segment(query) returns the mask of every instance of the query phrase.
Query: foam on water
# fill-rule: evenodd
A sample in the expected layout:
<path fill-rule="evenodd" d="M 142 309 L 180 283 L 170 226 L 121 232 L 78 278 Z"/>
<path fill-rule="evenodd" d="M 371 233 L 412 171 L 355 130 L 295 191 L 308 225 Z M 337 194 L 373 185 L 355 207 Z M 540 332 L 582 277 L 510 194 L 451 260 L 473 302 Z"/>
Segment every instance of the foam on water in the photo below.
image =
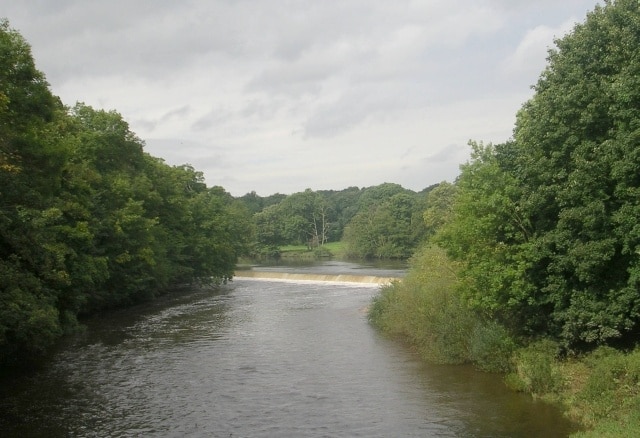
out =
<path fill-rule="evenodd" d="M 390 284 L 395 281 L 400 281 L 399 277 L 383 277 L 367 275 L 337 274 L 321 274 L 299 273 L 255 271 L 240 271 L 236 272 L 235 278 L 241 279 L 246 278 L 257 279 L 267 281 L 309 282 L 314 283 L 356 284 L 359 286 L 369 285 L 377 287 Z"/>

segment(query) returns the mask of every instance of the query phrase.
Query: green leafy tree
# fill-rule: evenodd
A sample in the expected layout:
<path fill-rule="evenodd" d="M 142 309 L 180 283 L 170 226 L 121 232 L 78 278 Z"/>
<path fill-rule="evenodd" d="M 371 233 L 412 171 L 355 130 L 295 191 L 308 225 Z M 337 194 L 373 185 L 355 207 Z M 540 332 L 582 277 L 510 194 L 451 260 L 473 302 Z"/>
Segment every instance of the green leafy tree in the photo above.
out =
<path fill-rule="evenodd" d="M 453 213 L 454 200 L 456 192 L 456 185 L 445 181 L 432 188 L 425 196 L 424 207 L 420 209 L 425 228 L 424 233 L 426 237 L 431 237 L 445 224 L 451 220 Z"/>
<path fill-rule="evenodd" d="M 63 145 L 57 142 L 56 126 L 58 118 L 63 116 L 61 105 L 49 91 L 44 75 L 36 69 L 28 43 L 4 21 L 0 21 L 0 362 L 9 362 L 18 355 L 26 356 L 37 355 L 45 351 L 62 331 L 56 286 L 68 284 L 68 275 L 62 262 L 66 250 L 49 225 L 57 222 L 60 212 L 55 207 L 55 195 L 59 189 L 66 152 Z"/>
<path fill-rule="evenodd" d="M 466 262 L 466 273 L 471 297 L 478 307 L 511 323 L 512 329 L 531 334 L 545 333 L 559 339 L 567 348 L 579 348 L 612 341 L 636 339 L 640 313 L 640 237 L 637 219 L 640 215 L 640 5 L 636 0 L 617 0 L 598 7 L 569 35 L 558 41 L 556 50 L 551 51 L 548 65 L 535 87 L 535 94 L 518 113 L 513 142 L 479 149 L 460 177 L 454 219 L 443 233 L 442 242 L 453 256 Z"/>
<path fill-rule="evenodd" d="M 193 219 L 192 228 L 188 234 L 189 241 L 188 260 L 193 268 L 193 277 L 199 281 L 212 282 L 225 282 L 233 277 L 237 260 L 240 255 L 248 252 L 248 246 L 252 240 L 252 232 L 248 211 L 235 202 L 229 194 L 219 187 L 213 187 L 193 197 L 190 203 L 190 213 Z"/>
<path fill-rule="evenodd" d="M 373 205 L 379 205 L 393 196 L 397 194 L 413 194 L 413 192 L 402 187 L 401 185 L 393 183 L 384 183 L 379 185 L 370 187 L 363 189 L 358 201 L 358 209 L 359 211 Z"/>
<path fill-rule="evenodd" d="M 35 68 L 29 44 L 3 20 L 0 24 L 0 366 L 36 358 L 44 355 L 58 338 L 75 327 L 78 315 L 153 298 L 173 284 L 198 281 L 219 282 L 231 278 L 239 255 L 247 252 L 254 235 L 248 210 L 220 187 L 207 188 L 202 173 L 187 165 L 173 168 L 143 152 L 144 142 L 137 137 L 118 113 L 94 109 L 81 103 L 68 110 L 50 92 L 43 75 Z"/>
<path fill-rule="evenodd" d="M 267 207 L 261 212 L 255 214 L 258 241 L 258 245 L 264 248 L 270 248 L 274 250 L 276 246 L 291 244 L 295 245 L 306 244 L 310 247 L 320 246 L 327 242 L 332 223 L 332 213 L 330 205 L 323 194 L 308 189 L 303 192 L 295 193 L 284 198 L 280 203 Z"/>
<path fill-rule="evenodd" d="M 408 258 L 418 243 L 413 239 L 412 230 L 412 221 L 415 201 L 415 197 L 401 191 L 378 203 L 374 203 L 361 210 L 354 216 L 345 229 L 343 240 L 348 244 L 348 251 L 353 257 L 362 258 Z"/>
<path fill-rule="evenodd" d="M 266 197 L 262 197 L 258 195 L 255 191 L 252 191 L 237 199 L 243 203 L 251 214 L 255 214 L 259 212 L 272 205 L 280 203 L 284 199 L 286 198 L 286 195 L 281 194 L 277 193 Z"/>
<path fill-rule="evenodd" d="M 327 205 L 321 195 L 309 189 L 303 192 L 295 193 L 289 196 L 282 201 L 279 206 L 284 225 L 284 234 L 289 243 L 298 244 L 318 245 L 326 241 L 326 233 L 328 224 Z"/>
<path fill-rule="evenodd" d="M 253 218 L 255 223 L 256 235 L 256 243 L 257 247 L 254 251 L 259 254 L 265 254 L 270 256 L 277 255 L 279 246 L 285 244 L 285 240 L 283 236 L 283 230 L 278 205 L 271 205 L 259 212 L 254 214 Z"/>
<path fill-rule="evenodd" d="M 536 94 L 519 113 L 515 133 L 517 148 L 516 166 L 523 170 L 517 175 L 523 188 L 522 207 L 530 218 L 534 231 L 532 271 L 545 271 L 547 276 L 531 276 L 530 281 L 552 302 L 552 330 L 569 342 L 594 343 L 620 337 L 636 328 L 640 317 L 640 256 L 640 236 L 637 225 L 640 209 L 640 69 L 640 3 L 632 0 L 618 0 L 596 8 L 583 24 L 577 26 L 572 34 L 557 42 L 558 50 L 551 53 L 548 66 L 536 86 Z"/>
<path fill-rule="evenodd" d="M 530 297 L 533 292 L 522 280 L 524 265 L 521 252 L 527 243 L 530 232 L 527 221 L 520 212 L 517 203 L 519 192 L 513 177 L 501 167 L 497 151 L 509 146 L 505 145 L 494 146 L 471 142 L 472 150 L 471 161 L 461 167 L 461 174 L 456 184 L 454 209 L 442 215 L 450 215 L 451 220 L 443 225 L 437 223 L 437 218 L 426 216 L 437 226 L 442 227 L 434 240 L 445 248 L 453 259 L 466 261 L 463 270 L 465 293 L 473 306 L 488 317 L 498 317 L 512 329 L 531 333 L 539 330 L 538 321 L 532 315 Z M 538 309 L 543 316 L 545 309 Z"/>
<path fill-rule="evenodd" d="M 330 220 L 331 226 L 328 231 L 327 236 L 327 241 L 341 241 L 345 227 L 358 211 L 359 199 L 364 191 L 356 187 L 350 187 L 340 191 L 320 191 L 328 205 L 328 210 L 330 214 Z"/>

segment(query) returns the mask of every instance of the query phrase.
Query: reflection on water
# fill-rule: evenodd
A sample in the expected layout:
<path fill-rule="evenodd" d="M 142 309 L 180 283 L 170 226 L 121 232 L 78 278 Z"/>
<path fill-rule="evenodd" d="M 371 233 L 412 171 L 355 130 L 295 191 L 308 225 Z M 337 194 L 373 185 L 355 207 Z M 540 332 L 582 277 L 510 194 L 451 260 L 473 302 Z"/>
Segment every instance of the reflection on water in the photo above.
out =
<path fill-rule="evenodd" d="M 9 437 L 28 436 L 89 436 L 348 437 L 497 437 L 566 436 L 572 427 L 554 410 L 527 397 L 507 391 L 499 377 L 477 372 L 468 367 L 427 366 L 401 345 L 378 335 L 367 323 L 364 310 L 377 288 L 366 285 L 304 284 L 241 279 L 215 290 L 196 290 L 145 306 L 90 321 L 87 333 L 63 346 L 49 366 L 35 374 L 2 382 L 0 409 L 0 435 Z"/>

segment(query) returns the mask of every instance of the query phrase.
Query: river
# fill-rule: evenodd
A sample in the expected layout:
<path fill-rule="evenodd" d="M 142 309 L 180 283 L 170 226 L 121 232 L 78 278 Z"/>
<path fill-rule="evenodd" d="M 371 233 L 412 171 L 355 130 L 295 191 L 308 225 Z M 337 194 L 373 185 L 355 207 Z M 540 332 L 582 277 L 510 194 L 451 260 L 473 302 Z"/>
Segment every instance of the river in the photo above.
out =
<path fill-rule="evenodd" d="M 378 334 L 366 321 L 366 307 L 377 290 L 376 284 L 332 281 L 237 278 L 228 285 L 182 291 L 152 303 L 90 319 L 84 333 L 66 341 L 42 370 L 3 379 L 0 391 L 0 437 L 415 437 L 564 437 L 574 430 L 558 411 L 527 396 L 507 391 L 499 376 L 478 372 L 467 366 L 436 366 L 423 363 L 406 346 Z M 312 272 L 299 267 L 293 271 L 306 274 L 312 279 L 328 270 L 326 262 Z M 394 271 L 357 271 L 363 275 L 396 276 Z M 292 272 L 275 267 L 269 271 Z"/>

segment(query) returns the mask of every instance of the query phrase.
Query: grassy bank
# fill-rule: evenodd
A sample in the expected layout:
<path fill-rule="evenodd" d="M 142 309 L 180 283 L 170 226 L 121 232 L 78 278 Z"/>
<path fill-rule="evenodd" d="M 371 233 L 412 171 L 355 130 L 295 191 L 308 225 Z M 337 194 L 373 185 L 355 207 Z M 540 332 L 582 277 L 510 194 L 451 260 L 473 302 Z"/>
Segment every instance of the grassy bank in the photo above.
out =
<path fill-rule="evenodd" d="M 582 438 L 609 437 L 640 437 L 640 349 L 625 352 L 606 347 L 602 347 L 588 354 L 563 360 L 557 360 L 553 343 L 543 341 L 515 351 L 513 361 L 513 371 L 505 377 L 506 383 L 514 389 L 529 392 L 544 400 L 560 404 L 568 417 L 580 423 L 585 427 L 585 431 L 573 435 Z"/>
<path fill-rule="evenodd" d="M 548 339 L 531 342 L 513 339 L 503 327 L 470 310 L 460 292 L 464 286 L 458 276 L 458 268 L 438 247 L 427 247 L 419 251 L 411 261 L 412 267 L 404 281 L 383 288 L 372 304 L 369 315 L 371 322 L 385 333 L 408 340 L 426 361 L 451 364 L 472 363 L 483 371 L 503 373 L 508 387 L 561 406 L 568 417 L 584 425 L 586 431 L 574 435 L 581 437 L 623 437 L 640 436 L 640 349 L 624 352 L 604 347 L 586 355 L 562 359 L 558 358 L 558 346 Z"/>
<path fill-rule="evenodd" d="M 317 248 L 310 249 L 305 245 L 290 245 L 279 247 L 279 257 L 287 259 L 310 259 L 326 257 L 340 258 L 344 258 L 346 252 L 344 242 L 329 242 Z"/>

